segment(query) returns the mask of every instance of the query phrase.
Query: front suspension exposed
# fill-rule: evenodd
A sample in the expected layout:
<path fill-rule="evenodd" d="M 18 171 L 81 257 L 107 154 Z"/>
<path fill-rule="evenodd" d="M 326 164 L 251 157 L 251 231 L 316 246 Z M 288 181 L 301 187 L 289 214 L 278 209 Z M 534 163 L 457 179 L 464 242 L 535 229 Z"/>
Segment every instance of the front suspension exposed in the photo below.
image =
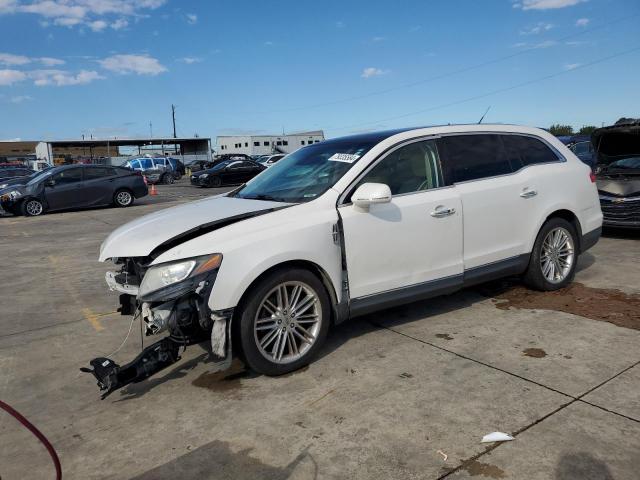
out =
<path fill-rule="evenodd" d="M 119 365 L 109 358 L 101 357 L 91 360 L 90 364 L 93 369 L 84 367 L 79 370 L 84 372 L 92 373 L 97 380 L 97 384 L 103 393 L 101 399 L 106 398 L 110 393 L 131 383 L 140 382 L 180 360 L 179 351 L 181 344 L 170 337 L 166 337 L 147 347 L 132 361 L 122 366 Z"/>

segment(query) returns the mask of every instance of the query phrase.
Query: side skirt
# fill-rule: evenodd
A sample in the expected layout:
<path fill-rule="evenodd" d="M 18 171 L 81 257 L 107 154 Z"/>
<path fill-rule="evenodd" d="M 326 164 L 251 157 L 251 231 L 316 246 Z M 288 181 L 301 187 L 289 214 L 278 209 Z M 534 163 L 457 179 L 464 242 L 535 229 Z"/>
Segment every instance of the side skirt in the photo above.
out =
<path fill-rule="evenodd" d="M 351 299 L 349 307 L 350 316 L 354 317 L 380 310 L 455 292 L 466 287 L 509 276 L 522 274 L 526 269 L 529 262 L 530 254 L 524 254 L 515 257 L 466 270 L 460 275 L 456 275 L 367 296 Z"/>

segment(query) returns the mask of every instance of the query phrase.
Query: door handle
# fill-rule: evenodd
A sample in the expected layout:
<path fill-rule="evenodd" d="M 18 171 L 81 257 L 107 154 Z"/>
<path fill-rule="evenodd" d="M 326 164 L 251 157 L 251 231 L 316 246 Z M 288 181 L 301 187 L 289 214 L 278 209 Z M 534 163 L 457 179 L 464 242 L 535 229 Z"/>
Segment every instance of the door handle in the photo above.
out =
<path fill-rule="evenodd" d="M 455 208 L 445 208 L 442 206 L 437 206 L 430 214 L 431 216 L 435 218 L 441 218 L 446 217 L 452 215 L 456 212 Z"/>
<path fill-rule="evenodd" d="M 538 192 L 535 190 L 531 190 L 527 188 L 526 187 L 520 195 L 520 197 L 525 198 L 531 198 L 537 195 Z"/>

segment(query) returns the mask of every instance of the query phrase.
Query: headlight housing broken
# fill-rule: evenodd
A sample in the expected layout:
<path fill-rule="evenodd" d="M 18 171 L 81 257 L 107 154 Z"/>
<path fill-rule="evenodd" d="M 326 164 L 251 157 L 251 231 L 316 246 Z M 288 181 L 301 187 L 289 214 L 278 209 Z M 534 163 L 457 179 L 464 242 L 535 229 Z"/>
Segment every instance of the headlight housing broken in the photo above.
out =
<path fill-rule="evenodd" d="M 142 299 L 152 293 L 182 282 L 190 278 L 198 277 L 202 275 L 217 269 L 221 265 L 222 259 L 222 254 L 218 253 L 215 254 L 191 258 L 178 261 L 160 264 L 150 267 L 146 272 L 141 283 L 138 296 Z"/>

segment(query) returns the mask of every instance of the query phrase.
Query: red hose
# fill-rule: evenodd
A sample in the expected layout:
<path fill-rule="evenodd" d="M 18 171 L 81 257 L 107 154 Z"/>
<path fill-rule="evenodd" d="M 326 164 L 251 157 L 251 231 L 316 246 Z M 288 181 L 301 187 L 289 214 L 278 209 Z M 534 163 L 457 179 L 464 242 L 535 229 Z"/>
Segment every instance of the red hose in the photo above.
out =
<path fill-rule="evenodd" d="M 19 421 L 22 425 L 32 432 L 40 441 L 44 445 L 51 457 L 56 469 L 56 480 L 62 480 L 62 471 L 60 462 L 57 454 L 53 446 L 43 434 L 23 416 L 9 405 L 0 400 L 0 407 L 6 411 Z"/>

